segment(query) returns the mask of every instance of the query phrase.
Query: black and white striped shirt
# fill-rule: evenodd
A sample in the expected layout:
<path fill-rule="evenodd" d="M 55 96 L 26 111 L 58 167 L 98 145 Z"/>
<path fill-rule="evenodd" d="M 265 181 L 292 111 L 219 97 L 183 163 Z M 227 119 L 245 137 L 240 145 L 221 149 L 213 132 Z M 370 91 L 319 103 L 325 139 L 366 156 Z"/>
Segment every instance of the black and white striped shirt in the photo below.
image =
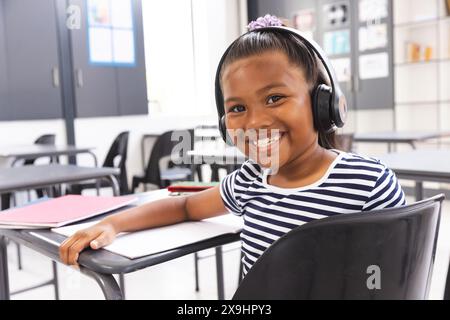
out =
<path fill-rule="evenodd" d="M 269 185 L 267 179 L 268 170 L 264 170 L 257 164 L 251 160 L 246 161 L 239 169 L 228 175 L 221 181 L 220 192 L 225 205 L 230 212 L 244 217 L 244 227 L 241 236 L 242 242 L 244 274 L 246 274 L 254 263 L 273 242 L 294 228 L 311 221 L 339 214 L 352 213 L 405 205 L 405 195 L 393 172 L 378 160 L 349 153 L 338 151 L 339 155 L 333 162 L 326 173 L 319 181 L 304 187 L 287 189 Z"/>

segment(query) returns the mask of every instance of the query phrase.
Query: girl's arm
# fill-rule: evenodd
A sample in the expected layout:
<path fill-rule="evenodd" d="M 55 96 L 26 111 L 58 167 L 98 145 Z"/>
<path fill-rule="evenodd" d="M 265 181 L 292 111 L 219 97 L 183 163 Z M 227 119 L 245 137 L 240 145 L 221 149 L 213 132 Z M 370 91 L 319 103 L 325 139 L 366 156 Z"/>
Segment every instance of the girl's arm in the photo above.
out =
<path fill-rule="evenodd" d="M 220 187 L 218 186 L 189 196 L 183 197 L 172 197 L 156 201 L 109 216 L 93 226 L 79 231 L 64 241 L 60 246 L 60 257 L 63 263 L 76 266 L 79 254 L 83 249 L 89 246 L 93 249 L 98 249 L 111 243 L 119 232 L 129 232 L 169 225 L 185 221 L 192 221 L 200 220 L 224 214 L 227 212 L 220 195 Z"/>

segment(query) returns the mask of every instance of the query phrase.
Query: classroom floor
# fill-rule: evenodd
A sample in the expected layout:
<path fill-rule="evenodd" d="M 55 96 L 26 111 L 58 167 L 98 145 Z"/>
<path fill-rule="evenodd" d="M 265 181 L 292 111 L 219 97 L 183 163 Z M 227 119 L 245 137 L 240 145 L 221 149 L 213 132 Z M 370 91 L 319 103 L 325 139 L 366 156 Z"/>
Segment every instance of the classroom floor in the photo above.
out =
<path fill-rule="evenodd" d="M 127 299 L 171 299 L 175 300 L 204 299 L 217 299 L 217 294 L 215 264 L 215 259 L 207 256 L 213 253 L 212 249 L 200 253 L 203 258 L 199 261 L 200 281 L 200 291 L 195 293 L 194 262 L 193 254 L 169 262 L 126 275 L 126 293 Z M 22 289 L 47 280 L 51 278 L 51 262 L 41 255 L 22 246 L 23 270 L 19 271 L 17 267 L 17 258 L 15 245 L 11 244 L 8 249 L 11 291 Z M 445 201 L 443 209 L 439 241 L 429 298 L 434 299 L 442 299 L 446 278 L 446 274 L 449 263 L 450 251 L 450 201 Z M 86 300 L 103 299 L 103 295 L 95 282 L 74 270 L 62 265 L 58 265 L 59 278 L 60 298 L 67 300 L 88 299 Z M 237 287 L 239 255 L 238 244 L 232 244 L 224 247 L 225 298 L 230 299 Z M 52 286 L 48 286 L 12 296 L 12 299 L 54 299 L 54 290 Z"/>

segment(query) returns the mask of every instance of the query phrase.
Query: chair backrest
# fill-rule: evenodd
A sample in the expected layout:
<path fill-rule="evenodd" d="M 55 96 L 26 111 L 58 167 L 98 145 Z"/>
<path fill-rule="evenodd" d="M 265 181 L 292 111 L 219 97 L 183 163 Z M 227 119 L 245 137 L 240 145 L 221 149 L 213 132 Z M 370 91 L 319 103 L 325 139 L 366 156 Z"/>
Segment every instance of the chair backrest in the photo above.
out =
<path fill-rule="evenodd" d="M 55 134 L 46 134 L 37 138 L 34 142 L 34 144 L 41 145 L 55 145 L 55 141 L 56 137 Z M 33 165 L 35 162 L 37 158 L 33 158 L 31 159 L 27 159 L 22 163 L 25 165 Z"/>
<path fill-rule="evenodd" d="M 189 129 L 187 130 L 176 130 L 168 131 L 160 135 L 156 140 L 152 148 L 147 166 L 146 168 L 145 177 L 146 182 L 160 186 L 162 186 L 161 177 L 160 160 L 163 158 L 171 155 L 175 146 L 181 142 L 181 140 L 176 140 L 172 141 L 172 136 L 177 137 L 185 137 L 186 132 L 188 132 L 190 139 L 188 149 L 192 151 L 194 144 L 194 129 Z"/>
<path fill-rule="evenodd" d="M 426 299 L 428 292 L 434 260 L 440 219 L 440 209 L 444 196 L 440 195 L 433 198 L 398 208 L 385 209 L 371 212 L 341 215 L 310 222 L 291 231 L 272 244 L 255 263 L 243 280 L 232 299 Z"/>
<path fill-rule="evenodd" d="M 46 134 L 39 137 L 35 140 L 34 144 L 47 145 L 55 145 L 56 134 Z"/>
<path fill-rule="evenodd" d="M 129 132 L 128 131 L 124 132 L 121 132 L 114 140 L 104 160 L 103 167 L 112 167 L 120 169 L 119 184 L 121 194 L 125 194 L 129 193 L 127 173 L 126 167 L 127 153 L 129 136 Z"/>

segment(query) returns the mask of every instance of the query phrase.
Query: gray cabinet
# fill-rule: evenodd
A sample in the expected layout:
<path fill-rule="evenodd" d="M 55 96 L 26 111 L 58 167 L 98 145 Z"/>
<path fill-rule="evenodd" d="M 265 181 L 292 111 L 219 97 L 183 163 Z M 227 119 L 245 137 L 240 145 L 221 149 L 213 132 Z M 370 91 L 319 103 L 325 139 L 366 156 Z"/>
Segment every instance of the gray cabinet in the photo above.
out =
<path fill-rule="evenodd" d="M 6 109 L 8 105 L 7 98 L 8 98 L 7 93 L 7 76 L 6 78 L 7 73 L 6 52 L 5 37 L 4 12 L 3 5 L 3 1 L 0 1 L 0 119 L 6 119 L 7 117 L 6 113 L 7 113 Z"/>
<path fill-rule="evenodd" d="M 20 120 L 51 119 L 67 117 L 72 121 L 71 113 L 78 117 L 91 117 L 147 114 L 148 110 L 141 0 L 132 0 L 132 14 L 134 34 L 134 63 L 130 65 L 99 65 L 91 62 L 89 56 L 88 18 L 87 0 L 0 0 L 0 120 Z M 66 9 L 70 5 L 76 5 L 81 11 L 81 28 L 70 30 L 60 23 L 68 18 Z M 74 96 L 73 102 L 69 107 L 67 101 L 63 99 L 62 88 L 66 89 L 64 96 Z M 60 61 L 66 61 L 61 69 Z M 61 41 L 70 37 L 70 41 Z M 72 111 L 67 113 L 67 107 Z"/>
<path fill-rule="evenodd" d="M 39 1 L 38 6 L 35 0 L 0 0 L 0 74 L 0 94 L 1 106 L 0 120 L 49 119 L 62 117 L 58 54 L 57 34 L 54 1 Z"/>

